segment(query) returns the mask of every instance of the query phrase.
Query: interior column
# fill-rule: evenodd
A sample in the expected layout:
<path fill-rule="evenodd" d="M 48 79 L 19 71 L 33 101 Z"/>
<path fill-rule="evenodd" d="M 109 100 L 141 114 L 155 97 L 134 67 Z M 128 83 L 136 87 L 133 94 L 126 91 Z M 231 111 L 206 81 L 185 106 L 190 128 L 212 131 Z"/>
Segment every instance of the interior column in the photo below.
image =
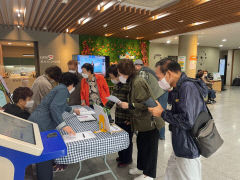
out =
<path fill-rule="evenodd" d="M 184 56 L 186 57 L 185 64 L 185 71 L 188 76 L 192 78 L 195 78 L 196 74 L 197 60 L 197 50 L 198 36 L 196 35 L 182 35 L 180 36 L 179 37 L 178 55 L 179 56 Z"/>
<path fill-rule="evenodd" d="M 0 44 L 0 75 L 3 76 L 4 76 L 5 71 L 4 68 L 3 57 L 2 44 Z"/>

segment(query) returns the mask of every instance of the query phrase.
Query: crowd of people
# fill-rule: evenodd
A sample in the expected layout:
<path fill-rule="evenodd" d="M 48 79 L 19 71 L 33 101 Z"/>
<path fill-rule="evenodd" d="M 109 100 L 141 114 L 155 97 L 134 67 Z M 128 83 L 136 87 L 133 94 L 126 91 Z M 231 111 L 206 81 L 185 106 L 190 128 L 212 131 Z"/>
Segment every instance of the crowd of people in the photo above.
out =
<path fill-rule="evenodd" d="M 169 127 L 172 137 L 173 152 L 169 160 L 165 176 L 165 180 L 201 180 L 201 166 L 199 150 L 190 132 L 199 113 L 203 111 L 207 111 L 205 102 L 202 101 L 201 96 L 198 89 L 193 82 L 189 81 L 187 75 L 181 71 L 180 65 L 175 61 L 165 58 L 156 63 L 155 71 L 149 68 L 144 66 L 142 60 L 120 60 L 117 65 L 112 65 L 108 68 L 107 72 L 114 86 L 111 94 L 119 98 L 122 101 L 116 105 L 115 114 L 115 123 L 129 134 L 129 147 L 119 152 L 117 160 L 119 168 L 127 166 L 132 163 L 133 145 L 132 138 L 135 131 L 137 135 L 137 167 L 129 169 L 129 174 L 134 175 L 140 175 L 134 180 L 151 180 L 156 178 L 158 154 L 158 142 L 165 139 L 165 122 L 169 123 Z M 13 93 L 13 98 L 14 104 L 8 104 L 3 107 L 4 111 L 19 117 L 29 120 L 38 124 L 41 131 L 56 129 L 61 129 L 71 135 L 75 135 L 74 128 L 67 125 L 63 120 L 62 115 L 64 111 L 71 113 L 82 114 L 79 110 L 70 106 L 77 105 L 88 106 L 93 107 L 94 103 L 110 109 L 116 104 L 106 99 L 110 94 L 109 87 L 103 75 L 95 74 L 93 65 L 86 63 L 81 67 L 82 73 L 78 73 L 78 65 L 77 61 L 71 60 L 67 63 L 69 71 L 62 74 L 61 69 L 57 66 L 52 66 L 46 69 L 44 75 L 38 77 L 33 84 L 32 88 L 22 87 L 17 88 Z M 36 164 L 38 180 L 52 180 L 53 176 L 53 170 L 65 169 L 63 166 L 54 164 L 54 160 Z M 199 86 L 204 94 L 208 93 L 209 101 L 214 101 L 215 94 L 210 87 L 207 80 L 204 71 L 199 71 L 197 77 L 199 82 Z M 205 82 L 209 87 L 206 90 Z"/>

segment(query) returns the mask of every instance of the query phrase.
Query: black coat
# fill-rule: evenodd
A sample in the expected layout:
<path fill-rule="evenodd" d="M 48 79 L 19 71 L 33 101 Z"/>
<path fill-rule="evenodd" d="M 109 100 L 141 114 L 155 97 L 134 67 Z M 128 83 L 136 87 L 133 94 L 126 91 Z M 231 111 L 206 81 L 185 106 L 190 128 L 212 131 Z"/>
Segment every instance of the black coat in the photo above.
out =
<path fill-rule="evenodd" d="M 15 116 L 25 119 L 28 119 L 30 115 L 30 113 L 28 111 L 24 110 L 23 110 L 18 106 L 15 104 L 11 104 L 10 103 L 6 104 L 4 107 L 3 105 L 4 112 L 8 113 Z"/>

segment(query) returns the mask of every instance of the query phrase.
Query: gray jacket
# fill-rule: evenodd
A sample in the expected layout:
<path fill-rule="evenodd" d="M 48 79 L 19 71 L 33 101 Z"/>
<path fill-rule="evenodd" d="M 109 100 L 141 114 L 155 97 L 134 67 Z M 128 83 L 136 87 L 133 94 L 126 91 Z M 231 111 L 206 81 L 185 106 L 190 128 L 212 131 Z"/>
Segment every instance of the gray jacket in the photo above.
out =
<path fill-rule="evenodd" d="M 38 124 L 40 129 L 40 131 L 44 131 L 56 129 L 56 128 L 60 129 L 66 125 L 62 117 L 63 111 L 72 112 L 72 107 L 68 106 L 67 101 L 67 97 L 68 99 L 70 95 L 68 90 L 66 86 L 62 84 L 60 84 L 53 89 L 45 96 L 40 104 L 31 115 L 29 118 L 29 120 Z"/>

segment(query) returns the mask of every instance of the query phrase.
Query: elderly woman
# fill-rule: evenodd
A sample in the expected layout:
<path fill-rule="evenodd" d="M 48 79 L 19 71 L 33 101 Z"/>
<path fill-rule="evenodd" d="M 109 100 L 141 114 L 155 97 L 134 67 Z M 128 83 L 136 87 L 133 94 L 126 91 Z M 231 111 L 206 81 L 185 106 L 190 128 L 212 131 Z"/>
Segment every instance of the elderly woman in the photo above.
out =
<path fill-rule="evenodd" d="M 55 88 L 51 90 L 49 94 L 45 96 L 45 97 L 40 104 L 36 109 L 31 115 L 29 118 L 29 120 L 34 122 L 38 124 L 40 129 L 40 131 L 44 131 L 56 129 L 61 129 L 65 131 L 69 134 L 71 135 L 75 135 L 75 133 L 71 127 L 66 125 L 62 117 L 63 112 L 65 111 L 73 113 L 80 114 L 80 112 L 78 109 L 74 109 L 71 107 L 67 105 L 67 99 L 74 90 L 77 83 L 78 83 L 78 79 L 77 76 L 72 73 L 66 72 L 68 73 L 63 73 L 62 77 L 60 81 L 60 85 L 56 86 Z M 41 163 L 37 164 L 37 172 L 38 180 L 52 180 L 53 176 L 53 161 L 48 161 Z"/>

